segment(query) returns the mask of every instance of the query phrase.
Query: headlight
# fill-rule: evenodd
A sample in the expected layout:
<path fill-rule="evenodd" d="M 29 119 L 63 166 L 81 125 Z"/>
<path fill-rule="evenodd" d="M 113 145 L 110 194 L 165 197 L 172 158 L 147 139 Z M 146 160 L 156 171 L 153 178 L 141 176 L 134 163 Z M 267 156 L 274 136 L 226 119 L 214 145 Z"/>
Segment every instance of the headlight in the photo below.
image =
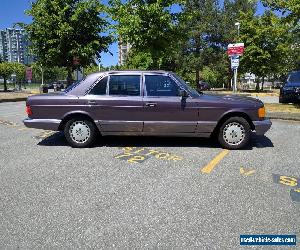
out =
<path fill-rule="evenodd" d="M 265 107 L 264 106 L 258 109 L 258 117 L 262 119 L 265 118 L 266 114 Z"/>
<path fill-rule="evenodd" d="M 284 87 L 283 90 L 286 91 L 291 91 L 295 88 L 291 87 Z"/>

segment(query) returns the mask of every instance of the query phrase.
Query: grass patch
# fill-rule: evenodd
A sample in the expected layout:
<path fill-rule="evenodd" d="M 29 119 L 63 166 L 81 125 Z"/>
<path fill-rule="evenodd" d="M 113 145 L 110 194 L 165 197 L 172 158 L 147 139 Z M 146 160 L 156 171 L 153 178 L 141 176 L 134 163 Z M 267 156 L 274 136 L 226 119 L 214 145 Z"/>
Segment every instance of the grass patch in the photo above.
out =
<path fill-rule="evenodd" d="M 266 103 L 265 105 L 267 113 L 268 112 L 278 112 L 295 113 L 300 113 L 300 104 L 280 104 Z"/>

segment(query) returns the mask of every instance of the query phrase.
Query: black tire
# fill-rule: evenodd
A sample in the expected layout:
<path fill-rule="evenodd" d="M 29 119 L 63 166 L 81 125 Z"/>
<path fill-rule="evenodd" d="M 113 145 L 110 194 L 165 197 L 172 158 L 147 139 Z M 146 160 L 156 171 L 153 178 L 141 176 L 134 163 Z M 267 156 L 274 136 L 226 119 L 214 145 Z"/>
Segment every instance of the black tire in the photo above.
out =
<path fill-rule="evenodd" d="M 240 149 L 244 147 L 249 144 L 251 133 L 251 128 L 247 120 L 241 117 L 231 117 L 222 124 L 219 131 L 218 136 L 218 140 L 222 147 L 228 149 Z M 234 130 L 230 131 L 230 129 L 231 128 Z"/>
<path fill-rule="evenodd" d="M 83 117 L 83 118 L 77 117 L 79 118 L 75 118 L 71 119 L 65 124 L 64 128 L 64 132 L 66 139 L 71 146 L 75 148 L 80 148 L 91 147 L 94 143 L 96 139 L 98 134 L 98 130 L 94 123 L 87 119 Z M 72 133 L 73 130 L 73 135 Z M 75 139 L 77 138 L 78 140 Z M 82 140 L 79 139 L 81 138 Z"/>

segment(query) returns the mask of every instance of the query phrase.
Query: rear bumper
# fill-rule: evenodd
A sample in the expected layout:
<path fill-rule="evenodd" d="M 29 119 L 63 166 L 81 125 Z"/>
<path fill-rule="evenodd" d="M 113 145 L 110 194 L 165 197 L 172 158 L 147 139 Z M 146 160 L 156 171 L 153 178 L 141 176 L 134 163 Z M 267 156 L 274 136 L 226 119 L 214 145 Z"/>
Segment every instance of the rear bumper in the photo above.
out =
<path fill-rule="evenodd" d="M 23 120 L 24 125 L 29 128 L 34 128 L 38 129 L 51 130 L 57 131 L 61 122 L 61 120 L 55 119 L 33 119 L 27 118 Z"/>
<path fill-rule="evenodd" d="M 256 134 L 259 135 L 264 135 L 270 128 L 272 124 L 273 123 L 269 120 L 271 119 L 265 119 L 261 121 L 254 121 L 253 123 L 255 127 Z"/>

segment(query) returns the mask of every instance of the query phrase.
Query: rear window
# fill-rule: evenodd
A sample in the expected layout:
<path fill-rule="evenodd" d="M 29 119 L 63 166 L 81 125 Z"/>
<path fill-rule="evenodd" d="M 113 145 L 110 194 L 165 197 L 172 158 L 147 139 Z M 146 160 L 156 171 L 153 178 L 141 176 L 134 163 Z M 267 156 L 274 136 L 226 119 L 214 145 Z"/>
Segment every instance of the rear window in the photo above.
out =
<path fill-rule="evenodd" d="M 75 82 L 66 88 L 64 92 L 68 93 L 68 92 L 72 90 L 76 87 L 81 83 L 81 81 L 77 81 Z"/>
<path fill-rule="evenodd" d="M 140 76 L 138 75 L 112 75 L 110 76 L 109 85 L 109 95 L 116 95 L 135 96 L 139 96 L 140 94 Z"/>
<path fill-rule="evenodd" d="M 105 77 L 99 81 L 93 88 L 89 93 L 91 95 L 105 95 L 106 93 L 107 81 L 108 77 Z"/>

